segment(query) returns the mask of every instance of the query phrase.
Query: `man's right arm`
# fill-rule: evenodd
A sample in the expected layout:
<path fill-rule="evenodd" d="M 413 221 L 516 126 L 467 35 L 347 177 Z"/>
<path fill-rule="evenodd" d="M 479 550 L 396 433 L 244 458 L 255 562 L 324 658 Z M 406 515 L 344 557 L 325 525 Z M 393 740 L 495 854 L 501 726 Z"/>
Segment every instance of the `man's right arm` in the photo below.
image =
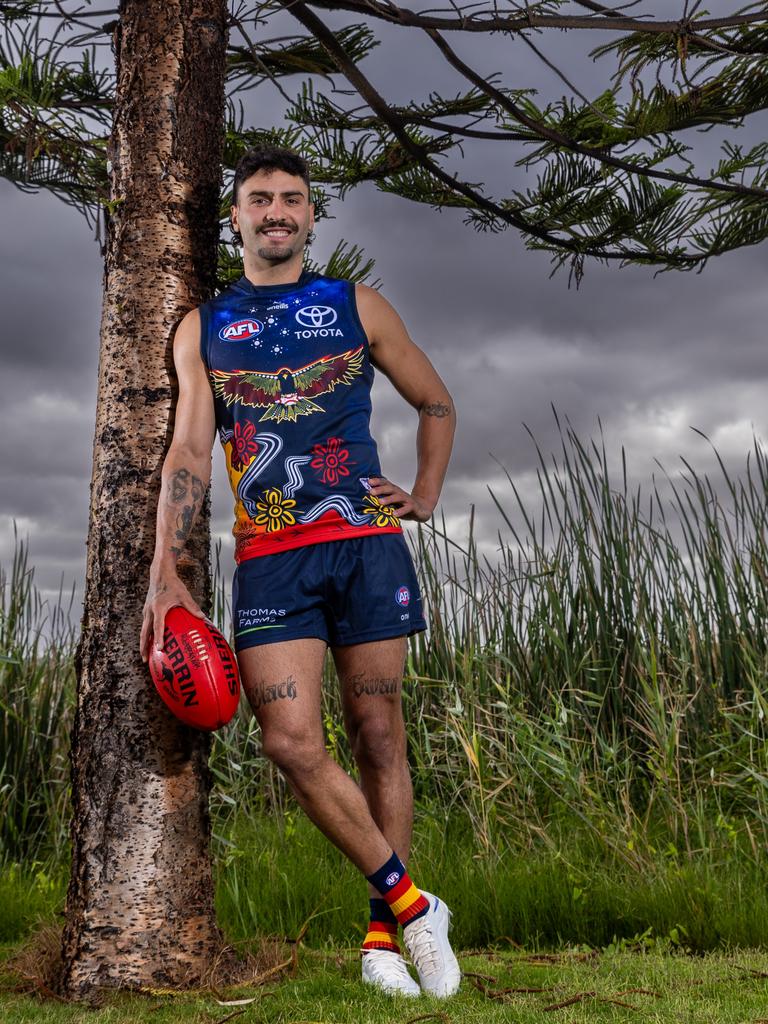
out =
<path fill-rule="evenodd" d="M 179 386 L 173 437 L 163 465 L 157 519 L 155 551 L 150 571 L 150 584 L 145 604 L 140 644 L 142 660 L 148 661 L 151 634 L 156 647 L 162 648 L 165 617 L 169 608 L 180 605 L 199 617 L 205 616 L 177 574 L 177 562 L 201 508 L 211 474 L 211 452 L 215 434 L 215 413 L 212 393 L 200 352 L 200 315 L 193 309 L 181 322 L 174 338 L 173 353 Z"/>

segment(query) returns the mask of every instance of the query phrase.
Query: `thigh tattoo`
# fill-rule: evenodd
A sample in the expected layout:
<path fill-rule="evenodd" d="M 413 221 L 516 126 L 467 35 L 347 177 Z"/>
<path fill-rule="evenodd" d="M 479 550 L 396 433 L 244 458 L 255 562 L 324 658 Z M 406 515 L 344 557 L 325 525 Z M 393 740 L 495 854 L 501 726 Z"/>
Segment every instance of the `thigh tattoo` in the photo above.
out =
<path fill-rule="evenodd" d="M 256 710 L 266 705 L 279 700 L 295 700 L 297 695 L 297 684 L 293 674 L 278 682 L 270 684 L 263 684 L 259 687 L 251 688 L 249 696 L 252 707 Z"/>
<path fill-rule="evenodd" d="M 401 679 L 397 677 L 369 677 L 364 673 L 359 673 L 350 677 L 347 684 L 353 696 L 358 699 L 364 696 L 381 696 L 399 694 L 401 687 Z"/>

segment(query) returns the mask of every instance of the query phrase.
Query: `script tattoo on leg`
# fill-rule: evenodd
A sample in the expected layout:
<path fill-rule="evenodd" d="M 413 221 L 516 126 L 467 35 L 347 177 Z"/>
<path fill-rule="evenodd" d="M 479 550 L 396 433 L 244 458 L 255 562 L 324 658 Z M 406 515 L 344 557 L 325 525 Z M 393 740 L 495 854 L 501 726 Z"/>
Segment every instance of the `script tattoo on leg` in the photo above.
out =
<path fill-rule="evenodd" d="M 364 672 L 349 677 L 348 684 L 354 697 L 359 699 L 364 696 L 382 696 L 398 694 L 401 688 L 401 679 L 397 677 L 368 677 Z"/>
<path fill-rule="evenodd" d="M 264 685 L 260 688 L 252 691 L 251 702 L 254 709 L 258 709 L 274 701 L 286 699 L 292 701 L 297 698 L 297 685 L 294 676 L 290 674 L 287 678 L 276 683 Z"/>
<path fill-rule="evenodd" d="M 426 415 L 439 418 L 443 418 L 449 415 L 451 411 L 451 406 L 448 404 L 440 402 L 435 402 L 423 407 L 423 411 Z"/>
<path fill-rule="evenodd" d="M 175 523 L 176 525 L 175 537 L 179 544 L 171 547 L 172 554 L 178 558 L 190 534 L 196 516 L 200 508 L 205 492 L 203 482 L 186 468 L 180 468 L 170 477 L 169 485 L 168 504 L 178 509 Z"/>

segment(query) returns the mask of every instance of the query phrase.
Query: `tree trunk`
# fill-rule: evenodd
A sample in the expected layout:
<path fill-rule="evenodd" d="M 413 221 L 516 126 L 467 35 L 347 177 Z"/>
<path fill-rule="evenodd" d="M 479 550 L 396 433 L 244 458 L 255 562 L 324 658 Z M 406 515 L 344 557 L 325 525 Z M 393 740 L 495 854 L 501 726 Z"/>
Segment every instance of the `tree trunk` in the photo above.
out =
<path fill-rule="evenodd" d="M 223 138 L 227 0 L 122 0 L 116 37 L 117 89 L 110 152 L 111 198 L 107 240 L 84 618 L 78 656 L 78 699 L 72 740 L 73 856 L 63 941 L 62 991 L 77 998 L 97 987 L 179 985 L 198 981 L 221 942 L 215 921 L 209 845 L 208 736 L 180 725 L 161 702 L 139 657 L 139 634 L 153 548 L 161 466 L 172 432 L 172 336 L 181 316 L 211 295 L 214 283 Z M 182 577 L 201 604 L 209 601 L 208 507 L 189 542 Z"/>

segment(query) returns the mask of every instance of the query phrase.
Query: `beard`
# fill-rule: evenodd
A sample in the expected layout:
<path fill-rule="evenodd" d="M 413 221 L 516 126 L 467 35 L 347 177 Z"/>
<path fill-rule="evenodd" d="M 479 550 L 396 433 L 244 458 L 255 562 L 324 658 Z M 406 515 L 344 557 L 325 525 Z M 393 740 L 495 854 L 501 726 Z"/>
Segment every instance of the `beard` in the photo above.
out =
<path fill-rule="evenodd" d="M 287 227 L 292 233 L 289 237 L 283 240 L 269 240 L 262 231 L 257 232 L 255 239 L 257 246 L 257 254 L 262 259 L 278 263 L 288 261 L 297 252 L 298 232 L 287 225 L 273 225 L 277 227 Z"/>
<path fill-rule="evenodd" d="M 277 262 L 283 262 L 288 260 L 294 255 L 294 251 L 293 247 L 284 243 L 278 244 L 271 243 L 265 246 L 260 246 L 257 250 L 258 256 L 262 259 Z"/>

